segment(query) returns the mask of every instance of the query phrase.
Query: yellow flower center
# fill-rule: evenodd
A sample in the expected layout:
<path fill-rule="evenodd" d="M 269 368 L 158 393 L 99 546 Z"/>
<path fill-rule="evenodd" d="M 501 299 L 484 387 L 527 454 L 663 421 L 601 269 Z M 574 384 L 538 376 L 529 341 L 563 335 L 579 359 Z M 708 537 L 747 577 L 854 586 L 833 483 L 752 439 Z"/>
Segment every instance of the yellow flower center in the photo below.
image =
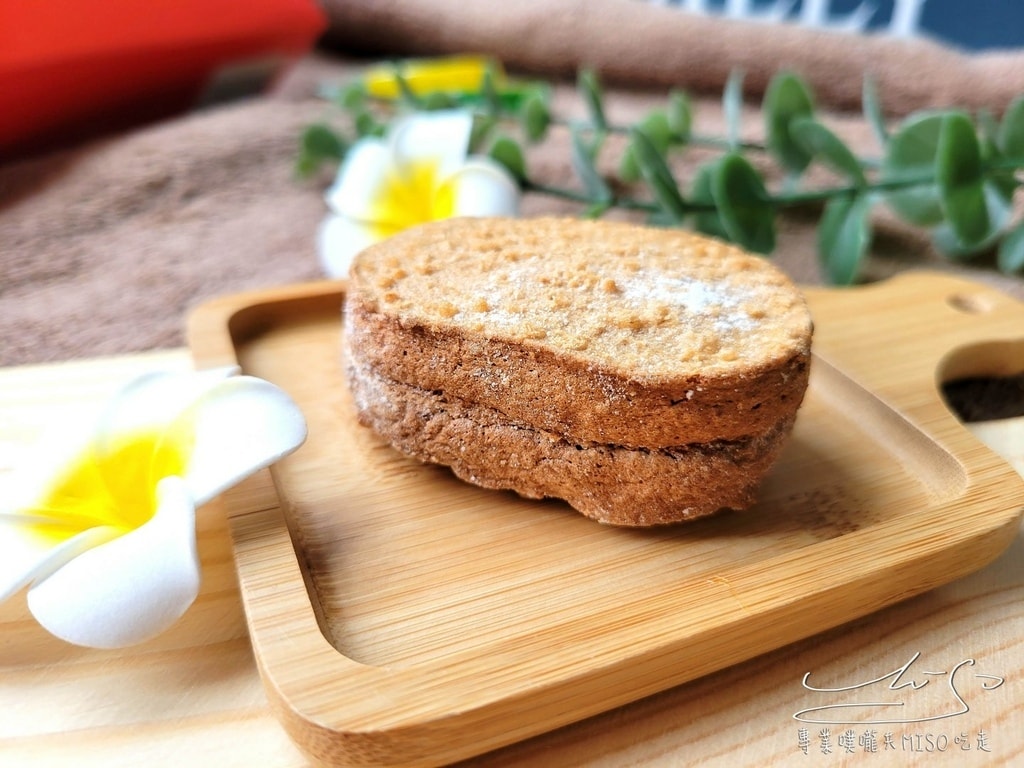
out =
<path fill-rule="evenodd" d="M 405 164 L 389 173 L 385 181 L 376 192 L 371 203 L 372 217 L 378 237 L 382 239 L 406 228 L 433 221 L 452 217 L 455 209 L 455 195 L 453 185 L 441 178 L 438 161 L 416 160 Z"/>
<path fill-rule="evenodd" d="M 84 452 L 57 477 L 32 513 L 48 518 L 47 522 L 34 523 L 32 532 L 53 545 L 93 527 L 109 526 L 129 531 L 138 528 L 150 519 L 156 511 L 156 484 L 163 477 L 184 474 L 192 438 L 185 434 L 158 434 L 151 432 L 138 432 L 128 435 L 119 435 L 110 444 Z"/>

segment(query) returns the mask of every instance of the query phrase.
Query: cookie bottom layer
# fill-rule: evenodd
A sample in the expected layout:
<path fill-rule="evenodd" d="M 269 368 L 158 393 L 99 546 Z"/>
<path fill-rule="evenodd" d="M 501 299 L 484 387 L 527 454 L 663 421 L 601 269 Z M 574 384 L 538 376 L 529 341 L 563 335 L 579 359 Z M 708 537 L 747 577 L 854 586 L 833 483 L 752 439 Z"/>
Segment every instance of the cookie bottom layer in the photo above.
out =
<path fill-rule="evenodd" d="M 654 450 L 570 442 L 557 435 L 510 422 L 499 411 L 446 397 L 443 392 L 424 390 L 382 377 L 365 365 L 353 365 L 351 357 L 345 362 L 361 425 L 369 427 L 402 453 L 421 461 L 448 466 L 462 480 L 489 489 L 512 490 L 527 498 L 561 498 L 582 514 L 603 523 L 625 526 L 645 526 L 679 522 L 706 516 L 724 508 L 743 509 L 755 503 L 757 489 L 777 457 L 795 421 L 789 417 L 761 435 L 749 439 L 697 444 Z"/>

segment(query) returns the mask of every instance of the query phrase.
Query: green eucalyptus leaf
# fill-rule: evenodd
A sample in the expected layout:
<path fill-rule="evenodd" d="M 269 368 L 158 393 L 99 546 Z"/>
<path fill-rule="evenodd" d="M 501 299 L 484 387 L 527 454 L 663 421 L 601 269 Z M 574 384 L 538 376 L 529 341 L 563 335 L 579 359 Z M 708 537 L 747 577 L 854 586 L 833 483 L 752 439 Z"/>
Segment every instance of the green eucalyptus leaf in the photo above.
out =
<path fill-rule="evenodd" d="M 625 148 L 619 160 L 618 171 L 618 175 L 621 180 L 628 184 L 633 184 L 640 180 L 642 176 L 639 165 L 636 159 L 636 154 L 633 148 L 632 144 L 628 144 Z"/>
<path fill-rule="evenodd" d="M 998 145 L 1005 156 L 1014 160 L 1024 161 L 1024 94 L 1014 100 L 1007 109 L 999 126 Z"/>
<path fill-rule="evenodd" d="M 295 161 L 294 172 L 297 177 L 303 179 L 308 177 L 318 171 L 322 164 L 322 160 L 318 158 L 313 158 L 300 153 Z"/>
<path fill-rule="evenodd" d="M 721 158 L 716 166 L 711 178 L 711 192 L 724 228 L 730 239 L 751 251 L 769 255 L 775 248 L 775 213 L 760 174 L 747 160 L 737 153 L 733 152 Z"/>
<path fill-rule="evenodd" d="M 589 131 L 584 129 L 577 131 L 582 146 L 584 147 L 592 162 L 596 164 L 597 159 L 601 152 L 608 135 L 605 131 Z"/>
<path fill-rule="evenodd" d="M 859 160 L 842 140 L 826 126 L 811 117 L 801 117 L 792 121 L 789 130 L 792 138 L 812 156 L 819 158 L 835 171 L 848 178 L 855 184 L 861 186 L 866 185 L 867 181 Z"/>
<path fill-rule="evenodd" d="M 603 131 L 607 130 L 608 124 L 604 108 L 604 99 L 602 87 L 596 73 L 590 69 L 583 69 L 578 73 L 577 84 L 577 89 L 587 109 L 591 122 L 598 130 Z"/>
<path fill-rule="evenodd" d="M 730 74 L 725 85 L 722 98 L 723 104 L 723 114 L 725 119 L 728 145 L 734 149 L 738 148 L 741 140 L 742 132 L 743 92 L 743 85 L 744 73 L 739 70 L 733 70 Z"/>
<path fill-rule="evenodd" d="M 640 123 L 634 129 L 644 134 L 657 153 L 663 156 L 667 154 L 670 147 L 677 139 L 670 124 L 670 117 L 665 111 L 655 110 L 646 115 Z M 638 152 L 643 152 L 643 149 L 638 150 L 634 147 L 635 139 L 631 137 L 630 141 L 620 159 L 619 170 L 619 175 L 622 180 L 628 183 L 636 182 L 643 176 L 638 158 Z"/>
<path fill-rule="evenodd" d="M 604 215 L 612 206 L 611 202 L 605 201 L 600 201 L 591 204 L 583 211 L 582 216 L 588 219 L 597 219 Z"/>
<path fill-rule="evenodd" d="M 686 143 L 689 139 L 692 130 L 693 114 L 692 103 L 688 94 L 684 91 L 674 89 L 669 92 L 668 99 L 667 114 L 668 122 L 672 137 L 674 143 Z"/>
<path fill-rule="evenodd" d="M 642 176 L 650 188 L 659 207 L 677 223 L 681 223 L 687 212 L 687 205 L 681 194 L 677 183 L 663 156 L 658 150 L 650 138 L 641 130 L 635 127 L 630 130 L 630 144 Z"/>
<path fill-rule="evenodd" d="M 944 223 L 939 225 L 932 230 L 932 243 L 936 250 L 951 260 L 965 261 L 991 250 L 1002 235 L 997 231 L 991 231 L 982 241 L 966 244 L 961 241 L 948 223 Z"/>
<path fill-rule="evenodd" d="M 977 114 L 977 120 L 979 139 L 982 143 L 991 143 L 998 146 L 998 136 L 1000 128 L 991 110 L 986 107 L 982 107 Z"/>
<path fill-rule="evenodd" d="M 680 224 L 675 218 L 664 211 L 659 209 L 648 214 L 645 218 L 645 223 L 649 226 L 663 228 L 677 228 Z"/>
<path fill-rule="evenodd" d="M 1009 232 L 1001 242 L 997 254 L 997 265 L 1000 271 L 1006 274 L 1014 274 L 1024 271 L 1024 221 Z"/>
<path fill-rule="evenodd" d="M 330 127 L 324 124 L 314 124 L 306 127 L 300 138 L 299 154 L 296 163 L 296 172 L 301 177 L 306 177 L 317 171 L 326 162 L 337 162 L 343 159 L 347 149 L 344 139 Z"/>
<path fill-rule="evenodd" d="M 795 119 L 812 117 L 814 110 L 813 101 L 809 90 L 804 81 L 793 73 L 782 72 L 772 77 L 765 94 L 762 106 L 766 123 L 767 148 L 771 154 L 785 169 L 794 174 L 799 174 L 807 167 L 811 160 L 811 153 L 792 136 L 790 128 Z"/>
<path fill-rule="evenodd" d="M 936 158 L 936 173 L 940 202 L 945 220 L 960 243 L 967 247 L 979 244 L 989 236 L 991 227 L 983 184 L 984 176 L 980 143 L 974 126 L 969 116 L 963 113 L 950 113 L 943 118 L 940 130 Z"/>
<path fill-rule="evenodd" d="M 486 112 L 491 116 L 497 118 L 501 113 L 503 109 L 502 100 L 496 85 L 496 77 L 495 66 L 493 62 L 489 62 L 485 68 L 481 82 L 481 95 Z"/>
<path fill-rule="evenodd" d="M 990 231 L 997 232 L 1003 232 L 1010 225 L 1014 210 L 1012 194 L 1008 196 L 1000 183 L 999 179 L 990 176 L 983 181 L 983 192 L 989 224 Z"/>
<path fill-rule="evenodd" d="M 335 93 L 332 100 L 342 109 L 346 111 L 359 111 L 365 109 L 366 97 L 366 92 L 362 83 L 357 81 L 349 83 L 339 88 Z"/>
<path fill-rule="evenodd" d="M 1011 203 L 1019 184 L 1013 171 L 989 171 L 988 182 L 998 193 L 1001 198 L 1007 205 Z"/>
<path fill-rule="evenodd" d="M 434 91 L 420 96 L 420 108 L 426 111 L 436 111 L 452 109 L 458 106 L 458 99 L 451 94 L 439 91 Z"/>
<path fill-rule="evenodd" d="M 524 154 L 520 145 L 510 137 L 504 136 L 499 136 L 492 145 L 488 153 L 491 158 L 506 168 L 515 179 L 520 180 L 526 178 L 526 166 Z"/>
<path fill-rule="evenodd" d="M 486 113 L 475 113 L 473 117 L 469 142 L 469 153 L 475 153 L 488 143 L 489 138 L 492 132 L 497 126 L 499 121 L 497 117 Z"/>
<path fill-rule="evenodd" d="M 999 194 L 1005 203 L 1011 203 L 1018 186 L 1015 171 L 1009 168 L 1004 169 L 995 167 L 1007 159 L 1000 148 L 999 129 L 998 124 L 992 125 L 985 118 L 980 118 L 982 133 L 980 138 L 982 162 L 987 171 L 986 183 L 991 185 Z M 980 114 L 991 114 L 986 111 Z"/>
<path fill-rule="evenodd" d="M 666 154 L 672 142 L 672 133 L 667 116 L 663 111 L 656 110 L 647 114 L 638 126 L 651 141 L 660 154 Z"/>
<path fill-rule="evenodd" d="M 870 213 L 874 201 L 869 194 L 833 197 L 825 206 L 817 234 L 819 260 L 830 283 L 838 285 L 851 285 L 858 276 L 861 263 L 871 244 L 872 232 Z"/>
<path fill-rule="evenodd" d="M 354 117 L 354 125 L 357 136 L 361 138 L 368 137 L 379 137 L 384 135 L 386 129 L 385 125 L 377 121 L 375 117 L 368 111 L 363 110 L 357 113 Z"/>
<path fill-rule="evenodd" d="M 913 115 L 903 122 L 895 133 L 890 137 L 882 164 L 882 179 L 890 182 L 913 181 L 921 182 L 905 188 L 890 190 L 886 195 L 886 202 L 899 216 L 910 223 L 920 226 L 934 226 L 944 221 L 937 184 L 929 180 L 934 179 L 939 139 L 944 114 L 931 112 Z"/>
<path fill-rule="evenodd" d="M 421 98 L 414 92 L 407 79 L 402 72 L 402 66 L 399 62 L 394 68 L 393 77 L 398 89 L 400 102 L 412 109 L 421 109 Z"/>
<path fill-rule="evenodd" d="M 605 180 L 598 171 L 595 164 L 595 154 L 593 145 L 588 146 L 584 140 L 579 130 L 572 130 L 571 135 L 571 160 L 573 168 L 581 182 L 587 195 L 595 202 L 610 202 L 613 198 L 613 193 Z"/>
<path fill-rule="evenodd" d="M 534 92 L 526 97 L 521 110 L 520 117 L 524 133 L 530 142 L 539 142 L 546 136 L 551 120 L 551 115 L 545 99 L 541 94 Z"/>
<path fill-rule="evenodd" d="M 712 193 L 712 178 L 716 172 L 717 160 L 698 167 L 693 182 L 690 197 L 695 206 L 714 206 L 715 202 Z M 730 239 L 716 208 L 711 210 L 698 210 L 694 217 L 694 226 L 696 230 L 705 234 L 724 239 Z"/>
<path fill-rule="evenodd" d="M 932 238 L 935 248 L 951 259 L 964 260 L 992 250 L 1000 240 L 1011 219 L 1013 211 L 1012 201 L 1008 200 L 990 179 L 983 184 L 983 192 L 989 225 L 987 232 L 980 240 L 966 242 L 961 239 L 949 222 L 942 223 L 933 230 Z"/>
<path fill-rule="evenodd" d="M 885 146 L 889 139 L 889 133 L 881 105 L 875 81 L 870 75 L 865 75 L 862 90 L 862 99 L 863 113 L 867 122 L 871 127 L 879 144 Z"/>
<path fill-rule="evenodd" d="M 983 184 L 983 189 L 990 226 L 993 231 L 1004 231 L 1010 223 L 1013 215 L 1013 195 L 1007 196 L 997 180 L 989 178 Z"/>
<path fill-rule="evenodd" d="M 344 157 L 346 150 L 345 140 L 331 127 L 322 123 L 308 125 L 301 137 L 302 150 L 310 155 L 327 159 L 340 160 Z"/>

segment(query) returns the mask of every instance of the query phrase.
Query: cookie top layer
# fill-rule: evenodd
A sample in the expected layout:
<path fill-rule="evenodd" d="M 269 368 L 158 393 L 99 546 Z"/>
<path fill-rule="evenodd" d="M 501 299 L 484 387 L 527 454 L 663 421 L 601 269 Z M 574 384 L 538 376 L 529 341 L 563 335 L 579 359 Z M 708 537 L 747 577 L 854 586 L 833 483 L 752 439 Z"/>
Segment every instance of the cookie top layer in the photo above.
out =
<path fill-rule="evenodd" d="M 653 229 L 618 222 L 547 218 L 543 219 L 453 219 L 409 230 L 363 252 L 353 264 L 351 289 L 368 310 L 395 316 L 402 325 L 423 327 L 435 331 L 458 329 L 463 333 L 546 350 L 585 362 L 587 367 L 641 382 L 737 375 L 809 352 L 812 320 L 801 294 L 787 277 L 765 259 L 719 241 L 679 230 Z"/>
<path fill-rule="evenodd" d="M 555 439 L 650 449 L 747 439 L 767 433 L 793 417 L 805 393 L 809 375 L 811 322 L 806 305 L 794 285 L 769 262 L 717 241 L 679 231 L 649 229 L 628 224 L 567 219 L 468 219 L 441 222 L 405 232 L 363 252 L 354 262 L 345 308 L 345 344 L 351 359 L 381 377 L 501 412 L 513 424 L 548 433 Z"/>

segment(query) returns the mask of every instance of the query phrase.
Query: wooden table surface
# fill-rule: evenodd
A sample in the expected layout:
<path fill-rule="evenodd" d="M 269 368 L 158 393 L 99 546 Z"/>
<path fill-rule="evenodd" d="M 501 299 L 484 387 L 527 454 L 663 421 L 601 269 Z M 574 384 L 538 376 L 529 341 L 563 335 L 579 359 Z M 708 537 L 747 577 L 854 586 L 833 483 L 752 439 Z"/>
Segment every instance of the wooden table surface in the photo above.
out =
<path fill-rule="evenodd" d="M 472 760 L 473 766 L 778 765 L 1023 765 L 1024 754 L 1024 534 L 1019 534 L 1005 555 L 979 572 L 834 630 L 594 718 Z M 147 644 L 119 652 L 78 649 L 49 636 L 33 622 L 21 594 L 0 605 L 0 766 L 161 766 L 298 768 L 307 764 L 270 712 L 250 649 L 223 511 L 214 501 L 199 512 L 199 541 L 204 583 L 198 600 L 173 629 Z M 0 478 L 16 464 L 25 447 L 75 409 L 96 406 L 124 382 L 145 370 L 189 368 L 188 352 L 176 351 L 0 370 Z M 975 433 L 1024 473 L 1024 418 L 973 425 Z M 871 702 L 897 702 L 899 715 L 880 718 Z M 819 708 L 796 720 L 797 712 Z"/>

